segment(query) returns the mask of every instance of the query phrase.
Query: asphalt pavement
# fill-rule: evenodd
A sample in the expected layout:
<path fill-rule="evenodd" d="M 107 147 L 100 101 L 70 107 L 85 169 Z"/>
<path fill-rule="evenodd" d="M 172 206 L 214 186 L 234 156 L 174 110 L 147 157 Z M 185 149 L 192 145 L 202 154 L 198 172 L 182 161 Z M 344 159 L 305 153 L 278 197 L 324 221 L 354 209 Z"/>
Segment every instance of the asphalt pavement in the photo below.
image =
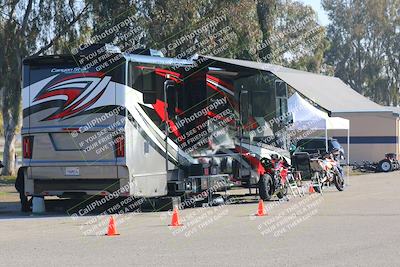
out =
<path fill-rule="evenodd" d="M 400 171 L 387 174 L 371 174 L 351 177 L 350 184 L 344 192 L 338 192 L 334 187 L 327 190 L 322 194 L 313 194 L 302 197 L 292 198 L 287 202 L 272 201 L 266 202 L 267 216 L 261 217 L 253 216 L 257 209 L 257 201 L 246 200 L 246 203 L 204 208 L 193 208 L 180 211 L 180 220 L 184 226 L 172 228 L 168 226 L 171 220 L 171 212 L 130 212 L 123 215 L 116 215 L 118 236 L 104 236 L 110 216 L 96 216 L 70 217 L 55 212 L 44 215 L 32 215 L 24 216 L 15 211 L 0 209 L 0 266 L 200 266 L 399 266 L 400 252 Z"/>

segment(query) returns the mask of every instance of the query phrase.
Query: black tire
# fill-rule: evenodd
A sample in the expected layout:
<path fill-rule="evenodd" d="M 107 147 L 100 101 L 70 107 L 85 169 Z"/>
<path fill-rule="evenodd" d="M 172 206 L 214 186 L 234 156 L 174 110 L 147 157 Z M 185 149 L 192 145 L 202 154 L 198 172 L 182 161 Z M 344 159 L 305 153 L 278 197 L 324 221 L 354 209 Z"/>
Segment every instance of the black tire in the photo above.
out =
<path fill-rule="evenodd" d="M 277 197 L 280 199 L 281 199 L 287 195 L 288 193 L 288 183 L 285 183 L 285 184 L 281 190 L 277 193 Z"/>
<path fill-rule="evenodd" d="M 334 177 L 334 181 L 335 187 L 336 187 L 338 191 L 343 191 L 344 189 L 344 179 L 343 175 L 337 174 L 336 173 Z"/>
<path fill-rule="evenodd" d="M 379 171 L 384 172 L 388 172 L 393 171 L 393 166 L 392 162 L 388 159 L 384 159 L 382 160 L 378 163 L 378 167 Z"/>
<path fill-rule="evenodd" d="M 271 175 L 265 174 L 261 176 L 259 181 L 258 183 L 259 191 L 259 195 L 261 199 L 265 201 L 270 200 L 273 194 L 273 183 Z"/>
<path fill-rule="evenodd" d="M 393 163 L 394 167 L 394 170 L 399 170 L 400 168 L 399 161 L 395 160 Z"/>

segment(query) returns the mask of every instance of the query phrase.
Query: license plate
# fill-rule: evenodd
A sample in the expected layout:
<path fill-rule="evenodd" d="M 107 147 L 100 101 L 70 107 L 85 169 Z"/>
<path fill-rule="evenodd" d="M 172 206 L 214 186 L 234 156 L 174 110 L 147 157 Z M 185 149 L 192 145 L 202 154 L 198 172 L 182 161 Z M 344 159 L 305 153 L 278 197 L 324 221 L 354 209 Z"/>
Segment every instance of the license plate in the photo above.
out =
<path fill-rule="evenodd" d="M 79 167 L 66 167 L 65 174 L 67 176 L 78 176 L 80 175 L 79 171 Z"/>

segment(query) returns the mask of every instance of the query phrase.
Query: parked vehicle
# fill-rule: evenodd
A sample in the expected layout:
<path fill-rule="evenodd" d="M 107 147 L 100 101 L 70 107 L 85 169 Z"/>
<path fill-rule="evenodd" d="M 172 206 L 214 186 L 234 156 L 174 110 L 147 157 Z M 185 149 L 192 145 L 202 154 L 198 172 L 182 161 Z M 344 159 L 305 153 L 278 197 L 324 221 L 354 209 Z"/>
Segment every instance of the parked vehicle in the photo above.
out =
<path fill-rule="evenodd" d="M 387 153 L 386 155 L 385 153 L 385 158 L 378 163 L 378 169 L 383 172 L 388 172 L 392 171 L 397 170 L 400 168 L 399 162 L 397 159 L 397 155 L 394 153 Z"/>
<path fill-rule="evenodd" d="M 329 186 L 334 184 L 338 191 L 344 191 L 344 174 L 339 162 L 336 160 L 333 152 L 330 153 L 325 153 L 318 155 L 314 155 L 314 158 L 311 159 L 311 168 L 314 173 L 312 179 L 315 191 L 320 192 L 324 186 Z"/>
<path fill-rule="evenodd" d="M 324 137 L 312 137 L 310 138 L 304 138 L 297 141 L 295 151 L 298 152 L 306 152 L 310 154 L 315 154 L 323 152 L 327 151 L 326 150 L 326 141 Z M 328 138 L 328 152 L 331 152 L 336 151 L 334 152 L 338 154 L 338 159 L 343 161 L 345 158 L 345 152 L 343 148 L 339 142 L 335 139 L 331 138 Z"/>
<path fill-rule="evenodd" d="M 388 172 L 400 169 L 400 165 L 398 160 L 397 159 L 397 155 L 394 153 L 387 153 L 386 155 L 385 153 L 385 158 L 378 162 L 374 162 L 364 161 L 360 164 L 356 162 L 354 163 L 353 168 L 353 169 L 358 170 L 362 172 Z"/>
<path fill-rule="evenodd" d="M 279 199 L 283 198 L 287 195 L 289 186 L 288 181 L 288 176 L 290 167 L 284 158 L 280 158 L 277 154 L 272 155 L 270 160 L 266 159 L 263 160 L 262 163 L 267 169 L 267 173 L 263 175 L 259 181 L 259 194 L 261 199 L 266 200 L 270 200 L 275 193 Z"/>
<path fill-rule="evenodd" d="M 229 184 L 229 179 L 249 188 L 260 186 L 259 179 L 269 173 L 261 162 L 279 153 L 263 139 L 275 141 L 273 135 L 285 126 L 285 121 L 269 125 L 270 120 L 287 113 L 287 91 L 286 84 L 273 75 L 266 80 L 259 72 L 201 59 L 183 60 L 162 57 L 151 52 L 138 54 L 123 53 L 111 47 L 101 45 L 90 47 L 76 55 L 53 55 L 26 58 L 23 62 L 23 125 L 22 129 L 23 159 L 22 166 L 26 167 L 25 184 L 26 195 L 73 197 L 83 197 L 87 195 L 109 195 L 122 188 L 121 196 L 147 197 L 180 196 L 186 194 L 196 194 L 220 184 Z"/>

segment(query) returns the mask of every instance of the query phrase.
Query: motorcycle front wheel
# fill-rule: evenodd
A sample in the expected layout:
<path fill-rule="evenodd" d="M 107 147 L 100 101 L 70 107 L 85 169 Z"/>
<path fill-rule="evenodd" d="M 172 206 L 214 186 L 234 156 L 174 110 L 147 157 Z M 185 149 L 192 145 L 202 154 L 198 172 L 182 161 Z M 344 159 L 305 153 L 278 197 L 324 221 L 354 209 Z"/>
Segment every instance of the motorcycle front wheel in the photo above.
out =
<path fill-rule="evenodd" d="M 259 191 L 259 195 L 262 200 L 266 201 L 270 200 L 274 192 L 273 185 L 272 177 L 268 174 L 265 174 L 261 176 L 259 181 L 258 183 Z"/>
<path fill-rule="evenodd" d="M 344 189 L 344 176 L 339 174 L 335 174 L 334 178 L 334 182 L 335 186 L 336 187 L 338 191 L 343 191 Z"/>
<path fill-rule="evenodd" d="M 280 200 L 281 199 L 287 195 L 288 194 L 288 190 L 289 186 L 287 182 L 286 182 L 283 187 L 283 189 L 282 187 L 278 193 L 277 192 L 277 196 Z"/>

